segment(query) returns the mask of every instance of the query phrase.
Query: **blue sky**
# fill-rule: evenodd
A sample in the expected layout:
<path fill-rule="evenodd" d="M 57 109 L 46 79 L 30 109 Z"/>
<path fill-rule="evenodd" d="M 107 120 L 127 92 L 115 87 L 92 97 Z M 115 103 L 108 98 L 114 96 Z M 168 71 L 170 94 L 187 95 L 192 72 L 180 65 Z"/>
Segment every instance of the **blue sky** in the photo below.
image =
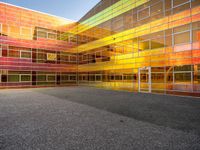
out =
<path fill-rule="evenodd" d="M 0 0 L 2 2 L 4 2 L 20 6 L 35 10 L 40 11 L 54 15 L 59 16 L 76 21 L 77 21 L 87 13 L 91 8 L 97 4 L 100 0 Z"/>

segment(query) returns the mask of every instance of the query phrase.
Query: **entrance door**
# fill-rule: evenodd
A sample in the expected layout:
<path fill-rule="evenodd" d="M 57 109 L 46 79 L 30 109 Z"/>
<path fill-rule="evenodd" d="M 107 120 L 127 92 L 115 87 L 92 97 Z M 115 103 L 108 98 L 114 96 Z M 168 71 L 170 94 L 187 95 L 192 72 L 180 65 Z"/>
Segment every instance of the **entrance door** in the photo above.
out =
<path fill-rule="evenodd" d="M 139 75 L 138 75 L 139 77 L 139 81 L 138 79 L 139 83 L 139 92 L 149 92 L 150 94 L 151 90 L 151 67 L 145 67 L 143 68 L 139 68 L 139 72 L 138 70 Z"/>

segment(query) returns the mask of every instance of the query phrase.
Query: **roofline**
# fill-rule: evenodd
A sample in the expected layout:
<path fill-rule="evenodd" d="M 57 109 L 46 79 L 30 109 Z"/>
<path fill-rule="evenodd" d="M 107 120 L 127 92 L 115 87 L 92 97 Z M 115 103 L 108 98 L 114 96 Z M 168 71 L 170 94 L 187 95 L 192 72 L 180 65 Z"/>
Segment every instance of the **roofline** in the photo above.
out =
<path fill-rule="evenodd" d="M 62 17 L 58 16 L 43 12 L 31 9 L 20 6 L 19 6 L 12 4 L 4 2 L 1 2 L 0 0 L 0 4 L 3 4 L 15 7 L 30 11 L 36 12 L 42 14 L 54 17 L 62 19 L 66 21 L 71 21 L 69 22 L 77 23 L 77 21 L 72 20 Z"/>
<path fill-rule="evenodd" d="M 99 4 L 102 0 L 101 0 L 89 10 L 85 13 L 85 15 L 81 17 L 78 21 L 78 23 L 81 22 L 81 19 L 86 16 L 89 12 Z"/>

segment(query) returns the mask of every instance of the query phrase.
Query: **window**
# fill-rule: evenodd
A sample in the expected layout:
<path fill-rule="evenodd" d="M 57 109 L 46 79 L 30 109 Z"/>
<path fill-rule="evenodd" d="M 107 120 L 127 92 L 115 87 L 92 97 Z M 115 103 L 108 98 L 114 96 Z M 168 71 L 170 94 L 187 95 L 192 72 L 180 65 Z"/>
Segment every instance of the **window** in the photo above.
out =
<path fill-rule="evenodd" d="M 18 57 L 19 59 L 20 55 L 20 51 L 18 50 L 17 50 L 10 49 L 9 52 L 9 57 Z"/>
<path fill-rule="evenodd" d="M 185 82 L 183 83 L 191 82 L 191 73 L 175 73 L 175 83 L 180 82 Z"/>
<path fill-rule="evenodd" d="M 31 80 L 31 75 L 20 75 L 21 82 L 30 82 Z"/>
<path fill-rule="evenodd" d="M 191 25 L 187 24 L 179 27 L 177 27 L 173 29 L 174 35 L 174 42 L 175 46 L 177 44 L 187 43 L 190 43 L 190 26 Z"/>
<path fill-rule="evenodd" d="M 36 27 L 37 35 L 37 37 L 41 38 L 56 39 L 57 39 L 57 34 L 58 36 L 59 40 L 60 39 L 60 35 L 61 33 L 56 31 L 56 30 L 47 29 L 47 28 Z"/>
<path fill-rule="evenodd" d="M 76 43 L 77 41 L 77 37 L 74 35 L 68 35 L 68 39 L 70 43 Z"/>
<path fill-rule="evenodd" d="M 124 25 L 125 29 L 131 28 L 133 26 L 133 22 L 132 11 L 130 11 L 124 15 Z"/>
<path fill-rule="evenodd" d="M 66 53 L 61 53 L 60 58 L 61 61 L 64 62 L 68 62 L 69 60 L 69 55 Z"/>
<path fill-rule="evenodd" d="M 156 5 L 151 6 L 151 16 L 158 14 L 163 12 L 163 2 L 159 2 L 155 4 Z"/>
<path fill-rule="evenodd" d="M 102 81 L 102 75 L 98 74 L 95 75 L 96 81 Z"/>
<path fill-rule="evenodd" d="M 192 74 L 193 69 L 194 71 L 194 66 L 192 65 L 185 65 L 181 66 L 175 66 L 174 69 L 174 79 L 175 83 L 180 83 L 178 82 L 183 83 L 191 83 L 192 77 L 191 78 Z"/>
<path fill-rule="evenodd" d="M 190 1 L 191 0 L 173 0 L 173 7 L 174 7 L 185 4 L 186 3 Z"/>
<path fill-rule="evenodd" d="M 68 75 L 61 75 L 61 80 L 64 81 L 68 81 Z"/>
<path fill-rule="evenodd" d="M 102 57 L 102 53 L 103 52 L 99 51 L 97 52 L 96 53 L 96 57 L 97 59 Z"/>
<path fill-rule="evenodd" d="M 190 33 L 188 30 L 187 32 L 179 33 L 174 35 L 174 42 L 175 46 L 177 44 L 187 43 L 190 43 Z"/>
<path fill-rule="evenodd" d="M 192 8 L 200 5 L 200 1 L 198 0 L 191 0 Z"/>
<path fill-rule="evenodd" d="M 175 72 L 186 71 L 192 71 L 193 70 L 191 65 L 186 65 L 182 66 L 175 66 L 174 69 Z"/>
<path fill-rule="evenodd" d="M 33 58 L 32 57 L 31 51 L 21 50 L 20 51 L 20 58 L 29 59 Z"/>
<path fill-rule="evenodd" d="M 48 38 L 51 39 L 57 39 L 57 35 L 53 33 L 48 33 Z"/>
<path fill-rule="evenodd" d="M 72 62 L 76 62 L 77 59 L 76 56 L 72 56 L 74 55 L 70 56 L 70 61 Z"/>
<path fill-rule="evenodd" d="M 165 82 L 164 78 L 165 79 L 164 77 L 164 73 L 156 72 L 152 72 L 151 75 L 151 79 L 152 83 L 164 83 Z"/>
<path fill-rule="evenodd" d="M 173 29 L 174 33 L 178 33 L 186 31 L 189 31 L 190 29 L 190 24 L 185 24 L 187 25 L 184 25 L 177 27 Z"/>
<path fill-rule="evenodd" d="M 123 27 L 123 23 L 124 25 L 123 20 L 123 16 L 121 15 L 122 16 L 115 17 L 112 22 L 112 30 L 115 31 L 120 31 Z"/>
<path fill-rule="evenodd" d="M 173 3 L 173 13 L 175 14 L 182 11 L 189 9 L 190 9 L 190 2 L 189 4 L 190 0 L 174 0 Z"/>
<path fill-rule="evenodd" d="M 69 80 L 74 81 L 76 80 L 76 75 L 69 75 Z"/>
<path fill-rule="evenodd" d="M 196 22 L 192 24 L 192 29 L 193 29 L 192 33 L 193 37 L 192 35 L 193 41 L 193 42 L 200 41 L 200 21 L 198 22 Z M 199 48 L 197 47 L 196 47 L 197 49 Z"/>
<path fill-rule="evenodd" d="M 20 80 L 20 79 L 19 75 L 8 75 L 8 82 L 19 82 Z"/>
<path fill-rule="evenodd" d="M 46 81 L 46 75 L 38 75 L 37 77 L 37 81 Z"/>
<path fill-rule="evenodd" d="M 38 37 L 39 38 L 47 38 L 47 33 L 43 31 L 38 31 L 38 35 L 37 33 Z"/>
<path fill-rule="evenodd" d="M 47 81 L 52 82 L 54 82 L 56 79 L 55 75 L 47 75 Z"/>
<path fill-rule="evenodd" d="M 137 20 L 141 20 L 149 17 L 150 15 L 150 7 L 146 7 L 148 8 L 145 8 L 141 10 L 139 10 L 137 16 Z"/>
<path fill-rule="evenodd" d="M 47 53 L 47 60 L 52 61 L 56 61 L 57 59 L 57 55 L 54 53 Z"/>

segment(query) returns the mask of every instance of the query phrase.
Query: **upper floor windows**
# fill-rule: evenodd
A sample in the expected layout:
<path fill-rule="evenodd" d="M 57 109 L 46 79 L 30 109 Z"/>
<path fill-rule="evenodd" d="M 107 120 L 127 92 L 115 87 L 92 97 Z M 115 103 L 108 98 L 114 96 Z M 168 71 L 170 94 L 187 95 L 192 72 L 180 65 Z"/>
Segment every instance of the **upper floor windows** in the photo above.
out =
<path fill-rule="evenodd" d="M 40 38 L 45 38 L 52 39 L 56 40 L 57 38 L 57 31 L 43 28 L 39 27 L 37 27 L 37 37 Z"/>
<path fill-rule="evenodd" d="M 173 0 L 173 7 L 176 7 L 184 4 L 188 2 L 190 2 L 190 0 Z"/>
<path fill-rule="evenodd" d="M 138 21 L 146 18 L 150 17 L 150 7 L 145 7 L 147 8 L 144 8 L 140 10 L 138 10 L 137 17 L 137 19 Z"/>
<path fill-rule="evenodd" d="M 35 33 L 36 40 L 38 38 L 44 38 L 54 40 L 59 40 L 66 41 L 70 43 L 76 43 L 77 41 L 77 40 L 76 36 L 72 35 L 72 34 L 60 32 L 55 30 L 45 29 L 47 28 L 36 27 L 35 31 L 36 35 Z"/>
<path fill-rule="evenodd" d="M 174 42 L 175 46 L 177 44 L 187 43 L 190 43 L 190 32 L 189 31 L 185 31 L 187 32 L 178 33 L 174 35 Z"/>
<path fill-rule="evenodd" d="M 31 59 L 32 58 L 32 54 L 31 51 L 25 50 L 20 50 L 20 58 L 27 59 Z"/>
<path fill-rule="evenodd" d="M 190 0 L 173 0 L 172 6 L 173 8 L 173 14 L 179 13 L 180 12 L 184 10 L 190 9 Z"/>
<path fill-rule="evenodd" d="M 37 37 L 40 38 L 47 38 L 47 33 L 42 31 L 38 31 L 37 33 Z"/>
<path fill-rule="evenodd" d="M 26 59 L 31 59 L 32 57 L 32 53 L 30 49 L 22 49 L 14 47 L 10 47 L 8 53 L 8 57 L 12 57 Z"/>
<path fill-rule="evenodd" d="M 186 25 L 180 26 L 173 29 L 174 35 L 174 45 L 185 43 L 190 43 L 191 41 L 190 36 L 191 38 L 190 33 L 190 25 L 188 24 Z"/>
<path fill-rule="evenodd" d="M 11 83 L 22 82 L 28 82 L 32 81 L 31 72 L 29 71 L 9 71 L 8 73 L 8 77 L 7 82 L 13 82 Z"/>
<path fill-rule="evenodd" d="M 151 16 L 157 15 L 155 14 L 159 14 L 163 12 L 163 2 L 161 1 L 151 6 L 151 12 L 150 10 Z"/>

